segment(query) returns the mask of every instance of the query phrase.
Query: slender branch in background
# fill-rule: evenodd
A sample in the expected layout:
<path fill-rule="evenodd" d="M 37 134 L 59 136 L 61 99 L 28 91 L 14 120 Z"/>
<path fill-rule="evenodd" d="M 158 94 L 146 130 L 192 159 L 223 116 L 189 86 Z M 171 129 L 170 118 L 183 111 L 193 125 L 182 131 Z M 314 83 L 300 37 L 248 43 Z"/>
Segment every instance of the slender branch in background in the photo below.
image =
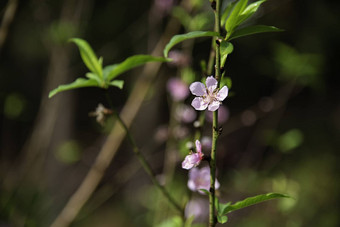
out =
<path fill-rule="evenodd" d="M 0 51 L 1 51 L 6 39 L 8 32 L 9 27 L 13 20 L 17 9 L 18 4 L 18 0 L 9 0 L 6 7 L 3 19 L 1 24 L 0 31 Z"/>
<path fill-rule="evenodd" d="M 182 214 L 184 214 L 184 211 L 170 195 L 165 189 L 164 187 L 160 185 L 160 184 L 156 178 L 154 173 L 150 165 L 140 151 L 135 142 L 128 128 L 121 118 L 117 112 L 114 112 L 114 114 L 117 119 L 126 132 L 127 136 L 128 139 L 133 148 L 133 151 L 136 155 L 142 165 L 144 169 L 150 177 L 155 186 L 157 186 L 163 194 L 174 207 Z"/>
<path fill-rule="evenodd" d="M 102 147 L 94 163 L 83 181 L 79 187 L 71 197 L 61 212 L 52 224 L 53 227 L 60 227 L 69 226 L 78 214 L 80 210 L 93 193 L 103 176 L 105 171 L 111 162 L 126 134 L 124 128 L 119 124 L 115 124 L 110 133 L 106 141 Z M 129 97 L 124 107 L 121 112 L 122 119 L 125 123 L 126 127 L 129 128 L 138 111 L 141 106 L 144 99 L 161 65 L 160 63 L 149 63 L 144 67 L 143 71 L 135 84 L 136 84 Z M 157 56 L 162 55 L 162 51 L 166 42 L 169 40 L 172 35 L 176 34 L 180 27 L 180 26 L 176 19 L 171 18 L 162 36 L 151 55 Z"/>
<path fill-rule="evenodd" d="M 215 186 L 216 164 L 216 157 L 217 141 L 219 133 L 218 122 L 218 112 L 217 110 L 213 112 L 212 136 L 212 144 L 210 164 L 210 183 L 209 206 L 209 227 L 214 227 L 216 223 L 215 208 Z M 217 87 L 219 87 L 221 77 L 220 62 L 220 47 L 218 38 L 216 38 L 215 59 L 215 77 L 218 83 Z M 215 31 L 220 35 L 220 12 L 221 4 L 220 0 L 212 1 L 212 8 L 214 9 L 215 19 Z"/>
<path fill-rule="evenodd" d="M 128 139 L 133 148 L 133 152 L 134 152 L 145 171 L 149 176 L 154 185 L 159 188 L 162 193 L 175 208 L 182 214 L 184 214 L 184 210 L 177 203 L 166 190 L 158 181 L 155 174 L 152 169 L 151 166 L 140 151 L 129 129 L 117 112 L 113 110 L 113 114 L 120 124 L 124 129 Z M 111 108 L 113 109 L 113 107 L 108 91 L 106 92 L 107 98 L 107 99 Z"/>

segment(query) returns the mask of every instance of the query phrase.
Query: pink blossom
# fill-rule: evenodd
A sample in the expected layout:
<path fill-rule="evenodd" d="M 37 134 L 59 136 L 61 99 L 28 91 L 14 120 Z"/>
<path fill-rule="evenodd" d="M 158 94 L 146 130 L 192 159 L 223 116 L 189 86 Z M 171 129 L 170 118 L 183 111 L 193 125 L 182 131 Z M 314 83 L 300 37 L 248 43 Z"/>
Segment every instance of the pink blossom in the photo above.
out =
<path fill-rule="evenodd" d="M 202 147 L 206 149 L 206 150 L 210 150 L 212 147 L 212 141 L 211 137 L 205 136 L 203 136 L 201 140 L 202 142 Z"/>
<path fill-rule="evenodd" d="M 197 191 L 202 194 L 204 194 L 203 192 L 198 189 L 204 189 L 209 191 L 210 187 L 210 168 L 207 166 L 200 169 L 196 168 L 191 169 L 189 172 L 188 188 L 193 191 Z M 215 183 L 215 189 L 218 189 L 220 185 L 216 178 Z"/>
<path fill-rule="evenodd" d="M 197 96 L 199 96 L 194 98 L 191 104 L 196 110 L 205 110 L 207 107 L 209 111 L 216 111 L 219 107 L 220 106 L 222 101 L 228 96 L 228 87 L 224 86 L 220 89 L 217 88 L 218 83 L 216 79 L 212 76 L 206 78 L 206 85 L 200 82 L 195 82 L 190 85 L 190 90 L 193 95 Z"/>
<path fill-rule="evenodd" d="M 190 123 L 194 121 L 196 119 L 197 115 L 195 110 L 193 110 L 190 106 L 183 104 L 181 105 L 179 105 L 176 109 L 175 115 L 176 119 L 185 123 Z"/>
<path fill-rule="evenodd" d="M 180 67 L 184 67 L 190 64 L 191 60 L 189 55 L 185 54 L 182 52 L 175 50 L 173 50 L 169 52 L 169 58 L 173 59 L 167 64 Z"/>
<path fill-rule="evenodd" d="M 185 217 L 188 218 L 194 216 L 194 222 L 204 222 L 208 219 L 209 215 L 209 201 L 205 199 L 200 199 L 202 198 L 198 199 L 195 199 L 191 200 L 186 204 L 185 211 Z"/>
<path fill-rule="evenodd" d="M 201 148 L 202 150 L 201 144 L 199 140 L 196 140 L 195 145 L 196 143 L 196 153 L 191 153 L 185 157 L 185 159 L 182 163 L 182 168 L 185 169 L 190 169 L 194 167 L 198 166 L 203 158 L 204 154 L 203 155 Z"/>
<path fill-rule="evenodd" d="M 175 101 L 181 101 L 188 97 L 189 93 L 189 91 L 188 87 L 181 79 L 175 78 L 170 78 L 167 83 L 167 89 L 170 94 Z"/>

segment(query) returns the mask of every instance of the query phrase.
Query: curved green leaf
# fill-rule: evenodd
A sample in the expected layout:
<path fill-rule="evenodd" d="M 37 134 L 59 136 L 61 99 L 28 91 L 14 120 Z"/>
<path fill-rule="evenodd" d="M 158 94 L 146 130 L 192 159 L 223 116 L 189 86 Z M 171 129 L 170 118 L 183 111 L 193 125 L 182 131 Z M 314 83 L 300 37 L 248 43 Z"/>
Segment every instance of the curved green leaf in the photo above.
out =
<path fill-rule="evenodd" d="M 130 57 L 118 64 L 110 65 L 105 67 L 104 70 L 104 78 L 106 81 L 110 81 L 126 71 L 138 66 L 139 66 L 148 62 L 165 62 L 170 60 L 162 57 L 156 57 L 148 55 L 136 55 L 131 57 Z"/>
<path fill-rule="evenodd" d="M 232 43 L 226 41 L 222 41 L 220 45 L 221 55 L 221 66 L 224 66 L 225 63 L 227 58 L 228 54 L 232 53 L 233 49 L 233 47 Z"/>
<path fill-rule="evenodd" d="M 227 36 L 230 36 L 232 33 L 234 29 L 237 25 L 239 15 L 242 13 L 246 6 L 248 2 L 248 0 L 239 0 L 237 4 L 235 6 L 230 14 L 230 15 L 227 20 L 225 26 L 225 28 L 227 32 Z"/>
<path fill-rule="evenodd" d="M 78 47 L 80 52 L 81 57 L 83 61 L 89 70 L 100 77 L 102 77 L 102 66 L 101 64 L 102 60 L 98 60 L 98 59 L 95 54 L 91 47 L 85 40 L 77 38 L 74 38 L 70 39 L 70 41 L 75 43 Z"/>
<path fill-rule="evenodd" d="M 258 195 L 256 196 L 247 198 L 241 201 L 240 201 L 228 206 L 226 206 L 221 215 L 224 215 L 233 211 L 247 207 L 253 205 L 269 200 L 279 198 L 292 198 L 289 196 L 284 194 L 276 193 L 268 193 L 266 194 Z"/>
<path fill-rule="evenodd" d="M 220 35 L 216 32 L 210 31 L 193 31 L 195 32 L 191 32 L 184 34 L 177 35 L 173 36 L 169 42 L 164 49 L 163 53 L 166 58 L 168 57 L 168 53 L 172 47 L 181 42 L 189 39 L 201 37 L 209 37 L 218 36 Z"/>
<path fill-rule="evenodd" d="M 226 22 L 227 19 L 230 15 L 231 11 L 237 2 L 237 1 L 230 3 L 225 9 L 222 14 L 221 19 L 221 26 L 223 26 Z"/>
<path fill-rule="evenodd" d="M 226 223 L 228 221 L 228 217 L 226 216 L 221 216 L 217 215 L 217 221 L 222 224 Z"/>
<path fill-rule="evenodd" d="M 255 25 L 253 26 L 246 27 L 235 31 L 228 39 L 228 41 L 237 38 L 254 34 L 260 33 L 271 32 L 279 32 L 284 31 L 284 30 L 277 28 L 273 26 L 261 25 Z"/>
<path fill-rule="evenodd" d="M 266 1 L 267 0 L 260 0 L 258 1 L 253 3 L 247 6 L 244 10 L 239 16 L 236 24 L 239 25 L 242 23 L 254 14 L 258 9 L 262 3 Z"/>
<path fill-rule="evenodd" d="M 109 86 L 114 86 L 119 88 L 122 89 L 124 84 L 124 81 L 122 80 L 114 80 L 109 83 L 111 85 Z"/>
<path fill-rule="evenodd" d="M 99 85 L 96 80 L 92 79 L 88 79 L 88 80 L 83 78 L 79 78 L 73 82 L 69 84 L 63 85 L 58 86 L 56 89 L 52 90 L 49 94 L 49 98 L 50 98 L 60 92 L 73 89 L 84 87 L 99 87 Z"/>

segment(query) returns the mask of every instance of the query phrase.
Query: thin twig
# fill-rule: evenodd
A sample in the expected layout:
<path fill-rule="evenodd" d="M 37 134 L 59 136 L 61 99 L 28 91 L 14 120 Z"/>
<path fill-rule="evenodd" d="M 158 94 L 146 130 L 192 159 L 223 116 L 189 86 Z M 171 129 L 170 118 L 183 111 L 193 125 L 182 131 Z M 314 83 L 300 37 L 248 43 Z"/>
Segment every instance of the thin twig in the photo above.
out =
<path fill-rule="evenodd" d="M 124 128 L 119 124 L 115 124 L 102 148 L 99 153 L 93 165 L 86 176 L 84 180 L 76 191 L 71 197 L 61 212 L 52 224 L 51 227 L 64 227 L 69 225 L 75 218 L 78 214 L 80 210 L 92 194 L 102 178 L 105 171 L 111 162 L 126 134 Z M 141 77 L 136 81 L 136 85 L 121 112 L 122 119 L 125 123 L 127 128 L 131 127 L 132 122 L 136 115 L 151 85 L 153 78 L 156 76 L 161 64 L 159 63 L 150 63 L 145 66 Z M 171 19 L 168 24 L 166 30 L 151 55 L 161 55 L 164 45 L 169 39 L 180 27 L 176 19 Z"/>

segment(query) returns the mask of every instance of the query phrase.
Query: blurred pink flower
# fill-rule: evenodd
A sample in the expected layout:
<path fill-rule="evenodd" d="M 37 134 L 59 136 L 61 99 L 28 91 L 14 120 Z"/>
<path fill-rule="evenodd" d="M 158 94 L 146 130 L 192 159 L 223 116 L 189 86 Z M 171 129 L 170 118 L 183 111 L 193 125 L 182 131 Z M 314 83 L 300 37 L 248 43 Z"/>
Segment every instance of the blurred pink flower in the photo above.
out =
<path fill-rule="evenodd" d="M 206 149 L 206 150 L 210 150 L 212 146 L 212 141 L 211 137 L 205 136 L 203 136 L 201 140 L 202 144 L 202 147 Z"/>
<path fill-rule="evenodd" d="M 194 200 L 190 200 L 186 205 L 185 210 L 185 217 L 188 218 L 194 216 L 194 222 L 204 222 L 208 219 L 209 215 L 209 201 L 205 199 L 192 199 Z"/>
<path fill-rule="evenodd" d="M 221 124 L 225 123 L 229 118 L 229 109 L 225 106 L 223 105 L 222 104 L 218 110 L 218 123 Z M 209 112 L 209 110 L 206 114 L 206 118 L 208 122 L 212 122 L 213 120 L 213 116 L 212 112 Z"/>
<path fill-rule="evenodd" d="M 168 63 L 169 65 L 178 66 L 185 66 L 189 65 L 191 61 L 190 56 L 187 55 L 182 52 L 175 50 L 169 52 L 169 58 L 173 59 L 172 60 L 172 61 Z"/>
<path fill-rule="evenodd" d="M 201 148 L 202 150 L 201 144 L 199 140 L 196 140 L 195 144 L 196 146 L 196 153 L 191 153 L 185 157 L 185 159 L 182 163 L 182 168 L 185 169 L 190 169 L 194 167 L 198 166 L 203 158 L 204 154 L 203 155 Z"/>
<path fill-rule="evenodd" d="M 197 191 L 202 194 L 204 194 L 203 192 L 198 189 L 204 189 L 209 191 L 210 187 L 210 168 L 207 166 L 200 169 L 196 168 L 191 169 L 189 172 L 188 188 L 193 191 Z M 218 189 L 220 185 L 216 178 L 215 183 L 215 189 Z"/>
<path fill-rule="evenodd" d="M 174 1 L 175 0 L 155 0 L 155 5 L 157 10 L 161 11 L 170 12 L 171 9 L 173 5 Z"/>
<path fill-rule="evenodd" d="M 181 121 L 185 123 L 190 123 L 194 121 L 195 120 L 197 116 L 196 111 L 195 111 L 190 107 L 186 105 L 182 104 L 177 107 L 176 110 L 175 116 L 178 121 Z"/>
<path fill-rule="evenodd" d="M 187 98 L 189 94 L 189 90 L 187 84 L 184 83 L 181 79 L 175 78 L 170 78 L 167 83 L 167 89 L 170 94 L 175 101 L 181 101 Z"/>
<path fill-rule="evenodd" d="M 191 104 L 196 110 L 205 110 L 207 107 L 209 111 L 216 111 L 219 107 L 220 106 L 222 101 L 228 96 L 228 87 L 224 86 L 220 89 L 217 88 L 218 83 L 216 79 L 212 76 L 206 78 L 206 85 L 200 82 L 195 82 L 190 85 L 190 90 L 193 95 L 197 96 L 199 96 L 194 98 Z"/>

